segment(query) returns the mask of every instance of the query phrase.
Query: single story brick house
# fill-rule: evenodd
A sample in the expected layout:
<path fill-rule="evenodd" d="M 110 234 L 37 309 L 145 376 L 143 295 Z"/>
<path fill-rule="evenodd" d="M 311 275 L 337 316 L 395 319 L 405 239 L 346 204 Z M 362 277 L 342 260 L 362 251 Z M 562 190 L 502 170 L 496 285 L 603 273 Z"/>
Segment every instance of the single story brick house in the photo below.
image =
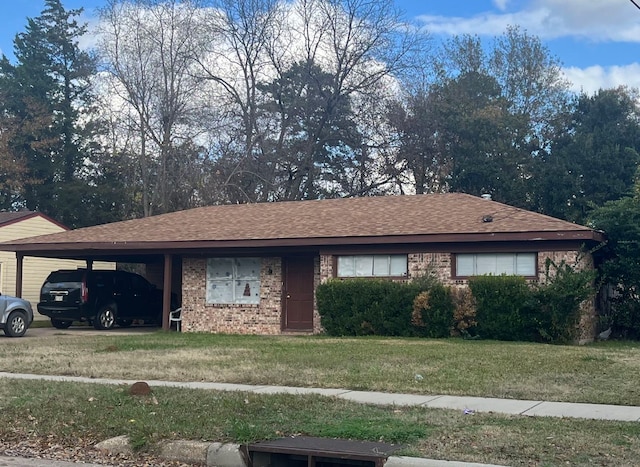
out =
<path fill-rule="evenodd" d="M 366 277 L 408 280 L 434 270 L 445 285 L 465 286 L 470 276 L 481 274 L 519 274 L 533 281 L 543 278 L 545 260 L 565 261 L 583 268 L 594 267 L 588 249 L 604 240 L 603 234 L 586 227 L 467 194 L 451 193 L 212 206 L 80 229 L 0 244 L 0 250 L 16 251 L 19 265 L 24 256 L 85 259 L 90 267 L 94 260 L 145 263 L 148 278 L 165 289 L 165 328 L 168 328 L 169 292 L 180 294 L 182 305 L 182 330 L 188 332 L 276 334 L 321 332 L 322 325 L 315 303 L 315 287 L 331 278 Z M 582 335 L 587 339 L 595 333 L 595 309 L 591 303 L 584 311 Z"/>

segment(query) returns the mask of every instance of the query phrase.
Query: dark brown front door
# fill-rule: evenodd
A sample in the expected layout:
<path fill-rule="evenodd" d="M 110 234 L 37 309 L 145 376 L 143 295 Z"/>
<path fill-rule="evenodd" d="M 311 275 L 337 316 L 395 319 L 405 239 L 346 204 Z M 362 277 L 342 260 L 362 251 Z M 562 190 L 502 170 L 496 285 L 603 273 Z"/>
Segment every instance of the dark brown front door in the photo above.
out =
<path fill-rule="evenodd" d="M 284 330 L 313 330 L 313 310 L 314 288 L 314 257 L 300 256 L 302 257 L 288 257 L 284 258 L 284 288 L 283 309 L 284 313 L 283 322 L 283 326 Z"/>

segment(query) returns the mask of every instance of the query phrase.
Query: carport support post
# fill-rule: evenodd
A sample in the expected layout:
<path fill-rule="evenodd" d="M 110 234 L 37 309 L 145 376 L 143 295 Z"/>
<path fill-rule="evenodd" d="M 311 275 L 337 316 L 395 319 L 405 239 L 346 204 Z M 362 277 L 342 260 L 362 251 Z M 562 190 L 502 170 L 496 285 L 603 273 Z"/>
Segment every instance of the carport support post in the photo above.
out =
<path fill-rule="evenodd" d="M 171 295 L 172 273 L 172 255 L 168 254 L 164 254 L 164 259 L 163 289 L 163 309 L 162 326 L 163 330 L 170 330 L 169 316 L 171 305 Z"/>
<path fill-rule="evenodd" d="M 24 254 L 17 252 L 16 255 L 17 262 L 16 267 L 16 284 L 15 289 L 16 297 L 22 298 L 22 292 L 23 272 L 23 268 Z"/>

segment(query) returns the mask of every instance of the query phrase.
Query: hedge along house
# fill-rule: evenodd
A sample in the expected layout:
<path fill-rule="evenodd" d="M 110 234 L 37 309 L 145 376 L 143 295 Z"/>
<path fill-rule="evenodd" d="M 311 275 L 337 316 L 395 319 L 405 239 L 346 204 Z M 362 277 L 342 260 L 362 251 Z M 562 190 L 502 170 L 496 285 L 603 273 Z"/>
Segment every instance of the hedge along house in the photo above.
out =
<path fill-rule="evenodd" d="M 16 251 L 19 263 L 23 256 L 48 256 L 79 259 L 145 262 L 149 276 L 155 276 L 165 289 L 165 329 L 168 325 L 168 294 L 171 289 L 182 297 L 182 331 L 191 332 L 278 334 L 294 332 L 317 333 L 323 329 L 315 302 L 315 287 L 331 278 L 369 277 L 407 280 L 434 271 L 445 285 L 465 286 L 470 276 L 482 274 L 519 274 L 533 281 L 543 279 L 546 258 L 584 268 L 594 267 L 588 249 L 605 239 L 599 231 L 471 195 L 453 193 L 214 206 L 199 208 L 0 244 L 0 250 Z M 581 326 L 583 339 L 593 338 L 595 330 L 595 309 L 593 303 L 585 307 Z"/>

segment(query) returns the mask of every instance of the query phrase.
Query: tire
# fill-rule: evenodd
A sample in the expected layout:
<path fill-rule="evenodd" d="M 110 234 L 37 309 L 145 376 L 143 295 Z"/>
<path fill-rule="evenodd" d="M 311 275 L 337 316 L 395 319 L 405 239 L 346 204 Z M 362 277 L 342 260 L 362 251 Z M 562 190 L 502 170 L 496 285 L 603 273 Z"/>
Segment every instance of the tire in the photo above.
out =
<path fill-rule="evenodd" d="M 13 337 L 22 337 L 26 333 L 28 326 L 27 318 L 26 313 L 20 310 L 16 310 L 11 313 L 8 318 L 4 328 L 4 332 L 6 336 Z"/>
<path fill-rule="evenodd" d="M 110 304 L 104 306 L 100 308 L 97 314 L 93 320 L 93 325 L 95 329 L 100 330 L 108 330 L 113 328 L 116 321 L 116 308 L 114 304 Z"/>
<path fill-rule="evenodd" d="M 133 322 L 133 320 L 129 319 L 119 319 L 115 322 L 119 325 L 118 326 L 126 328 L 131 326 Z"/>
<path fill-rule="evenodd" d="M 55 318 L 51 318 L 51 325 L 57 329 L 65 329 L 69 328 L 72 324 L 72 321 L 56 319 Z"/>

